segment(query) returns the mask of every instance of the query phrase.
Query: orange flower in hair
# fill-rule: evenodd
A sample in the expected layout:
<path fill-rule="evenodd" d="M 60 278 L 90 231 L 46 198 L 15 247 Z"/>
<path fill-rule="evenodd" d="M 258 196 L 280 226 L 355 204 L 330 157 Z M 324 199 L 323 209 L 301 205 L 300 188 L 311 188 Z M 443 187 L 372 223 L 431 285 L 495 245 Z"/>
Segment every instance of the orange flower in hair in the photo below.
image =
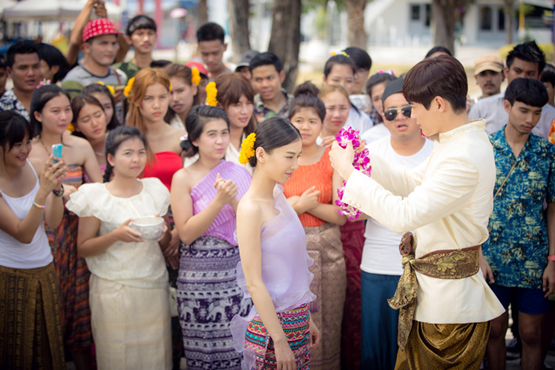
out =
<path fill-rule="evenodd" d="M 132 77 L 128 82 L 124 90 L 124 94 L 126 98 L 129 98 L 129 94 L 132 88 L 133 88 L 134 80 L 135 82 L 135 77 Z"/>
<path fill-rule="evenodd" d="M 206 87 L 206 101 L 209 106 L 214 106 L 214 107 L 218 104 L 217 97 L 218 91 L 215 82 L 210 82 Z"/>
<path fill-rule="evenodd" d="M 245 138 L 241 144 L 241 149 L 238 161 L 242 164 L 245 165 L 248 163 L 249 159 L 255 155 L 254 146 L 256 139 L 256 135 L 255 133 L 251 133 L 250 135 Z"/>
<path fill-rule="evenodd" d="M 191 82 L 197 86 L 200 84 L 201 79 L 199 70 L 195 67 L 194 67 L 192 68 L 191 69 L 192 75 Z"/>

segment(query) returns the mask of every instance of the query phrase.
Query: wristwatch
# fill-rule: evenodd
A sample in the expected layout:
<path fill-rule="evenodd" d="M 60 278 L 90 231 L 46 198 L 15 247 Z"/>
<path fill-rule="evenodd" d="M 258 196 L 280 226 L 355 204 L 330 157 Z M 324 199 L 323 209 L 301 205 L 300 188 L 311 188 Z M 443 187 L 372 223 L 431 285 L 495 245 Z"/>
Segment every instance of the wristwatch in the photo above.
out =
<path fill-rule="evenodd" d="M 64 192 L 64 188 L 63 186 L 58 190 L 52 190 L 52 192 L 56 197 L 60 197 L 63 196 Z"/>

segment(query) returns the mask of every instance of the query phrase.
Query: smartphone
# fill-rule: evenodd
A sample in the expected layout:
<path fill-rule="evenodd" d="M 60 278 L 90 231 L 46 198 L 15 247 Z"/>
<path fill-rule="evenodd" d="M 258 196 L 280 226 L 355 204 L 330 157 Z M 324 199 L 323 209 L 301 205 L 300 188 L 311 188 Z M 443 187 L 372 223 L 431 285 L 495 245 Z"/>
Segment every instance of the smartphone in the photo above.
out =
<path fill-rule="evenodd" d="M 51 153 L 54 157 L 62 159 L 62 153 L 63 145 L 61 144 L 53 144 L 51 148 Z M 54 163 L 55 163 L 59 162 L 56 160 L 51 161 Z"/>

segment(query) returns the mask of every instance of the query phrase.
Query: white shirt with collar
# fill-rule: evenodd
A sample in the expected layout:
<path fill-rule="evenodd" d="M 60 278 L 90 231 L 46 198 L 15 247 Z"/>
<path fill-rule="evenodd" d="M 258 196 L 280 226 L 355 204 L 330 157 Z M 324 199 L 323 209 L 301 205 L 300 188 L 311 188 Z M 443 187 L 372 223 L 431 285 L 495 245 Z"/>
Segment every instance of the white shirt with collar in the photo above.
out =
<path fill-rule="evenodd" d="M 412 170 L 402 166 L 395 166 L 378 156 L 370 154 L 372 169 L 370 178 L 357 171 L 353 172 L 346 184 L 343 201 L 356 207 L 390 229 L 399 233 L 415 229 L 416 249 L 416 259 L 433 251 L 461 249 L 482 244 L 488 237 L 488 221 L 493 208 L 493 190 L 496 178 L 493 150 L 485 130 L 486 121 L 476 120 L 440 135 L 428 160 Z M 500 316 L 505 310 L 484 279 L 480 269 L 477 274 L 463 279 L 438 279 L 416 273 L 419 286 L 414 320 L 435 324 L 460 324 L 485 322 Z"/>
<path fill-rule="evenodd" d="M 497 132 L 508 123 L 509 115 L 505 110 L 504 105 L 504 92 L 500 93 L 480 100 L 473 105 L 469 113 L 469 118 L 473 120 L 481 118 L 486 121 L 486 131 L 487 135 Z M 555 118 L 555 108 L 548 104 L 546 104 L 542 109 L 542 113 L 539 121 L 532 131 L 535 134 L 547 140 L 551 126 Z"/>

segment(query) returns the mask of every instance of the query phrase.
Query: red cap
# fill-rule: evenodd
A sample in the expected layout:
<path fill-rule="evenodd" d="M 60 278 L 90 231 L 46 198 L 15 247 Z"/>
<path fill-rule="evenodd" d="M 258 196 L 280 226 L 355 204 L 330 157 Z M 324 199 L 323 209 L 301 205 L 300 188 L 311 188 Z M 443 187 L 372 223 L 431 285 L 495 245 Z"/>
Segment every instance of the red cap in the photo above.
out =
<path fill-rule="evenodd" d="M 116 28 L 113 22 L 108 19 L 104 18 L 95 19 L 90 21 L 85 27 L 83 31 L 83 43 L 90 39 L 97 36 L 106 35 L 112 34 L 119 35 L 120 33 Z"/>
<path fill-rule="evenodd" d="M 191 61 L 184 64 L 190 68 L 192 68 L 194 67 L 198 69 L 199 73 L 203 74 L 206 77 L 208 77 L 208 73 L 202 63 L 193 61 Z"/>

